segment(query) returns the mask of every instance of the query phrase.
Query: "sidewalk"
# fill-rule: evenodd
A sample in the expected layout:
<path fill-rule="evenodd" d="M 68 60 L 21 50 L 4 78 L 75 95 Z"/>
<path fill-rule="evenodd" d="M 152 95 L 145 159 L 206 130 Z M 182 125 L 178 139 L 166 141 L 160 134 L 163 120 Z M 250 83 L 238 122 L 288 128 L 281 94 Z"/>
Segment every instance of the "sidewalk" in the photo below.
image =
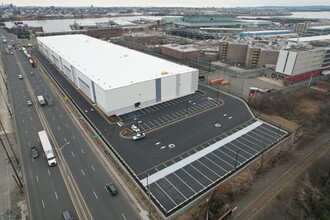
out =
<path fill-rule="evenodd" d="M 4 149 L 2 144 L 0 143 L 0 208 L 0 220 L 23 219 L 21 212 L 26 212 L 26 207 L 25 194 L 20 192 L 20 190 L 13 177 L 15 174 Z M 0 137 L 5 146 L 8 153 L 17 171 L 19 176 L 21 176 L 21 165 L 17 165 L 17 163 L 10 146 L 11 145 L 15 152 L 15 155 L 19 155 L 16 143 L 14 137 L 12 126 L 12 120 L 10 116 L 9 109 L 11 112 L 11 107 L 8 101 L 8 96 L 6 87 L 4 81 L 6 78 L 4 71 L 2 60 L 2 53 L 0 56 L 0 75 L 1 73 L 0 82 L 0 121 L 2 124 L 2 126 L 0 124 Z M 8 143 L 7 137 L 9 140 L 10 144 Z M 2 127 L 3 126 L 5 130 L 4 132 Z M 6 138 L 5 132 L 7 134 Z"/>

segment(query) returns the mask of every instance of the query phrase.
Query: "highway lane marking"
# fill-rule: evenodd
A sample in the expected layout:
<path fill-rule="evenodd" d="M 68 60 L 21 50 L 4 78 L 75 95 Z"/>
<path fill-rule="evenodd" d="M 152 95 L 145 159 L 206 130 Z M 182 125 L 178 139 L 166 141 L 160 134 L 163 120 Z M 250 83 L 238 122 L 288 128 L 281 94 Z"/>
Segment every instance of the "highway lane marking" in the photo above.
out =
<path fill-rule="evenodd" d="M 58 201 L 58 197 L 56 192 L 55 191 L 55 196 Z"/>
<path fill-rule="evenodd" d="M 34 130 L 36 130 L 36 127 L 34 125 Z"/>
<path fill-rule="evenodd" d="M 22 123 L 24 123 L 24 119 L 23 118 Z"/>
<path fill-rule="evenodd" d="M 45 208 L 45 205 L 43 200 L 41 200 L 43 208 Z"/>
<path fill-rule="evenodd" d="M 60 130 L 60 127 L 58 125 L 58 130 Z"/>
<path fill-rule="evenodd" d="M 54 115 L 53 117 L 52 117 L 54 121 L 55 119 Z"/>
<path fill-rule="evenodd" d="M 82 174 L 85 176 L 85 174 L 83 170 L 81 169 Z"/>
<path fill-rule="evenodd" d="M 74 158 L 75 156 L 73 152 L 72 151 L 71 153 Z"/>
<path fill-rule="evenodd" d="M 68 127 L 68 125 L 66 124 L 67 129 Z"/>
<path fill-rule="evenodd" d="M 62 118 L 62 115 L 60 115 L 60 118 Z"/>
<path fill-rule="evenodd" d="M 75 136 L 71 136 L 75 139 L 76 139 Z"/>
<path fill-rule="evenodd" d="M 48 171 L 49 177 L 51 174 L 49 168 Z"/>
<path fill-rule="evenodd" d="M 91 166 L 93 170 L 94 172 L 95 170 L 95 169 L 92 164 Z"/>
<path fill-rule="evenodd" d="M 30 117 L 31 120 L 34 120 L 32 119 L 34 118 Z"/>
<path fill-rule="evenodd" d="M 64 142 L 67 142 L 66 139 L 67 138 L 64 138 Z"/>
<path fill-rule="evenodd" d="M 93 193 L 96 198 L 97 200 L 98 198 L 98 197 L 95 192 L 94 190 Z"/>
<path fill-rule="evenodd" d="M 39 182 L 39 179 L 37 175 L 36 178 L 37 182 Z"/>
<path fill-rule="evenodd" d="M 124 214 L 122 212 L 122 215 L 124 219 L 125 220 L 127 220 Z"/>
<path fill-rule="evenodd" d="M 83 148 L 82 150 L 81 148 L 81 152 L 84 154 Z"/>
<path fill-rule="evenodd" d="M 30 147 L 30 142 L 28 142 L 28 146 Z"/>
<path fill-rule="evenodd" d="M 27 134 L 27 130 L 25 130 L 26 135 Z"/>

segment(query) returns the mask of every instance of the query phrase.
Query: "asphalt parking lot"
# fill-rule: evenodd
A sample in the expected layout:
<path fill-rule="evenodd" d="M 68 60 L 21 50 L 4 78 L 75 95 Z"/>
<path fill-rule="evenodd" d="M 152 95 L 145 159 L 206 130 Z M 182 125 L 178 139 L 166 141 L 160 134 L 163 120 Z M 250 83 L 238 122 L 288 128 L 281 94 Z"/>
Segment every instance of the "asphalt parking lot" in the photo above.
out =
<path fill-rule="evenodd" d="M 150 197 L 165 215 L 171 214 L 203 193 L 257 157 L 262 151 L 270 148 L 289 134 L 280 128 L 255 119 L 243 101 L 224 93 L 200 84 L 199 91 L 193 94 L 119 116 L 123 120 L 119 123 L 111 124 L 97 111 L 91 111 L 95 107 L 83 98 L 79 93 L 42 55 L 35 52 L 51 75 L 63 89 L 72 102 L 80 109 L 80 113 L 98 130 L 100 136 L 109 144 L 109 148 L 118 155 L 120 160 L 137 180 L 141 187 L 147 192 L 150 187 Z M 131 125 L 138 123 L 139 128 L 146 133 L 146 138 L 134 142 L 131 138 L 122 138 L 120 134 L 124 128 L 131 129 Z"/>

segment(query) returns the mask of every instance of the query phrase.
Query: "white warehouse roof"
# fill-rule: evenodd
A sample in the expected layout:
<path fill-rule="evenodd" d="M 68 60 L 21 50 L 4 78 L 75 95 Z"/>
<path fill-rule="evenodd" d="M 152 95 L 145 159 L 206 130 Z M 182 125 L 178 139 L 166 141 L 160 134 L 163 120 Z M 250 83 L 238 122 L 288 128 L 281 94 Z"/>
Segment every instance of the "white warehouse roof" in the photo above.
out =
<path fill-rule="evenodd" d="M 103 89 L 108 90 L 158 78 L 166 77 L 175 74 L 180 74 L 194 71 L 196 70 L 187 66 L 181 65 L 139 52 L 101 40 L 84 35 L 63 35 L 59 36 L 37 37 L 40 42 L 60 56 L 93 81 Z"/>

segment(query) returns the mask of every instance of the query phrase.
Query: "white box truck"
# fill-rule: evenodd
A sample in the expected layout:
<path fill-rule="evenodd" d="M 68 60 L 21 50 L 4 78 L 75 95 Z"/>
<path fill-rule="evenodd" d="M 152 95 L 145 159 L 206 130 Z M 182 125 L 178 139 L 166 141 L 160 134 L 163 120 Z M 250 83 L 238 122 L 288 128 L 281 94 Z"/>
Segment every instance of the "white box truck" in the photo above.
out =
<path fill-rule="evenodd" d="M 45 105 L 46 103 L 44 97 L 42 95 L 38 95 L 40 96 L 37 96 L 38 101 L 40 105 Z"/>
<path fill-rule="evenodd" d="M 56 161 L 54 153 L 51 145 L 46 132 L 45 130 L 38 132 L 39 139 L 41 143 L 46 158 L 49 166 L 54 166 L 56 165 Z"/>

